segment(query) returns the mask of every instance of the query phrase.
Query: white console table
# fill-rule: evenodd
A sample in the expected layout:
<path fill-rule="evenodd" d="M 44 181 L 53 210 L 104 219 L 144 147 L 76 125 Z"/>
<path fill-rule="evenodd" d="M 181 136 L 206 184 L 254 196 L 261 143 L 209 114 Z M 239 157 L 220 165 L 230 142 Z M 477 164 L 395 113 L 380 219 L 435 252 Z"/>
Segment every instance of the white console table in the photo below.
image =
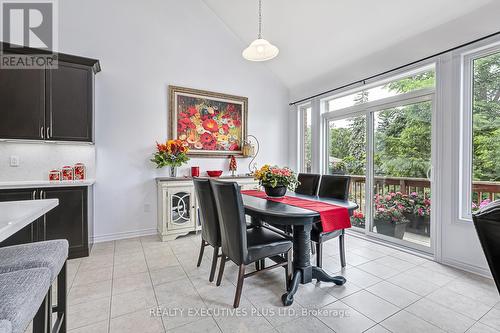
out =
<path fill-rule="evenodd" d="M 198 221 L 198 209 L 193 182 L 191 178 L 171 177 L 160 177 L 155 179 L 157 183 L 158 217 L 158 234 L 162 241 L 173 240 L 178 237 L 201 229 L 201 225 Z M 239 176 L 235 177 L 220 177 L 216 180 L 237 182 L 241 186 L 243 190 L 255 189 L 259 189 L 259 183 L 250 176 Z"/>

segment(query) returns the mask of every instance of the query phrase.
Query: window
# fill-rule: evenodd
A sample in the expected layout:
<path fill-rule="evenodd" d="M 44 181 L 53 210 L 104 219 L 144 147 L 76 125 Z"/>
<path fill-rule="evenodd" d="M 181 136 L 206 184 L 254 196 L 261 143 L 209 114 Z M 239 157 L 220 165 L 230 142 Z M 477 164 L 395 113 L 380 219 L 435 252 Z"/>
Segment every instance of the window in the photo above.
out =
<path fill-rule="evenodd" d="M 351 182 L 349 196 L 349 200 L 357 203 L 359 207 L 351 217 L 351 224 L 356 227 L 361 228 L 365 228 L 365 221 L 364 206 L 366 198 L 365 193 L 366 153 L 366 115 L 351 117 L 328 121 L 328 130 L 329 134 L 328 141 L 328 174 L 348 174 L 351 178 Z"/>
<path fill-rule="evenodd" d="M 334 111 L 360 104 L 379 100 L 390 97 L 396 96 L 400 94 L 426 88 L 434 88 L 435 82 L 435 74 L 434 69 L 429 70 L 427 68 L 425 71 L 393 81 L 388 83 L 380 84 L 372 88 L 368 88 L 345 96 L 332 99 L 328 101 L 328 111 Z"/>
<path fill-rule="evenodd" d="M 472 213 L 492 201 L 500 198 L 500 48 L 490 49 L 472 54 L 464 57 L 464 115 L 463 148 L 464 154 L 463 159 L 464 163 L 462 177 L 464 185 L 462 189 L 464 193 L 462 205 L 462 218 L 470 219 Z"/>
<path fill-rule="evenodd" d="M 311 117 L 312 109 L 311 105 L 304 105 L 299 107 L 299 123 L 301 127 L 300 133 L 301 135 L 300 156 L 301 154 L 300 162 L 301 160 L 300 170 L 301 172 L 310 173 L 312 172 L 312 140 L 311 129 L 312 121 Z"/>

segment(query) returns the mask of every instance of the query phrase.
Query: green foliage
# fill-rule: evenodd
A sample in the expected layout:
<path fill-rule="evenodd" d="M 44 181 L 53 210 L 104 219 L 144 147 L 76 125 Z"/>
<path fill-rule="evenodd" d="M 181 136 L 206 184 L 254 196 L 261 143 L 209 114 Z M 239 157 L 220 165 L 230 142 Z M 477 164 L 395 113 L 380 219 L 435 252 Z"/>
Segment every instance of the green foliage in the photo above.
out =
<path fill-rule="evenodd" d="M 153 159 L 151 159 L 151 162 L 154 162 L 157 166 L 157 168 L 161 168 L 166 166 L 175 167 L 179 167 L 186 163 L 189 159 L 185 153 L 177 154 L 179 155 L 169 154 L 163 151 L 159 151 L 153 154 Z"/>
<path fill-rule="evenodd" d="M 496 53 L 489 56 L 474 60 L 473 110 L 473 179 L 485 181 L 500 181 L 500 53 Z"/>
<path fill-rule="evenodd" d="M 428 71 L 423 73 L 419 74 L 387 84 L 386 87 L 391 91 L 395 91 L 399 93 L 404 93 L 420 89 L 432 87 L 435 85 L 435 71 Z"/>
<path fill-rule="evenodd" d="M 286 186 L 289 190 L 294 191 L 299 184 L 297 176 L 294 171 L 286 167 L 280 168 L 276 166 L 265 165 L 258 170 L 254 174 L 254 179 L 259 180 L 260 185 L 274 188 L 278 186 Z"/>

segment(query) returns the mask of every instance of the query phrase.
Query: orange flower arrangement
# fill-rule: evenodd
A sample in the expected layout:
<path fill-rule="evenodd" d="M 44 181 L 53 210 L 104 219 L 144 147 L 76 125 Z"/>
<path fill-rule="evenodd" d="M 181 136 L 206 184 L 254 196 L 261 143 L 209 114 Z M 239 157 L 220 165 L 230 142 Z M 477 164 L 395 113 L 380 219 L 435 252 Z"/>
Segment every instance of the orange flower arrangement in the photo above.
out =
<path fill-rule="evenodd" d="M 180 140 L 169 140 L 164 144 L 160 143 L 156 143 L 157 151 L 153 155 L 153 159 L 150 160 L 156 164 L 157 168 L 161 168 L 165 166 L 176 167 L 180 166 L 188 161 L 189 159 L 187 156 L 188 148 L 184 142 Z"/>

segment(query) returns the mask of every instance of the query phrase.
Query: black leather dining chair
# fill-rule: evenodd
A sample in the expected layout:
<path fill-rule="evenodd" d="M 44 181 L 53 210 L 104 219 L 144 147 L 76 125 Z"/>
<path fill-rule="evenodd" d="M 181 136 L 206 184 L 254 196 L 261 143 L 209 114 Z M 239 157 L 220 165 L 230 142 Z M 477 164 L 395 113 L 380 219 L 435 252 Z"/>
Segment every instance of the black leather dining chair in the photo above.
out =
<path fill-rule="evenodd" d="M 490 269 L 498 290 L 500 294 L 500 200 L 496 200 L 473 214 L 473 220 L 482 248 L 484 252 Z"/>
<path fill-rule="evenodd" d="M 285 266 L 286 281 L 288 285 L 292 272 L 292 260 L 291 256 L 292 242 L 285 237 L 264 227 L 256 227 L 248 229 L 246 226 L 245 213 L 240 188 L 237 183 L 210 180 L 214 195 L 220 224 L 221 234 L 222 254 L 217 282 L 218 287 L 221 283 L 226 261 L 229 259 L 239 266 L 239 271 L 236 291 L 233 306 L 235 308 L 239 307 L 243 284 L 244 279 L 262 271 Z M 255 271 L 245 274 L 246 265 L 271 257 L 278 261 L 277 263 L 264 269 Z M 286 259 L 280 257 L 283 253 Z"/>
<path fill-rule="evenodd" d="M 348 200 L 350 187 L 350 177 L 342 175 L 322 175 L 318 193 L 318 197 L 330 198 L 342 200 Z M 316 257 L 317 267 L 322 267 L 322 256 L 323 244 L 324 242 L 334 238 L 339 238 L 339 248 L 341 264 L 342 268 L 346 266 L 345 253 L 345 230 L 338 230 L 330 232 L 325 232 L 324 233 L 320 222 L 313 225 L 311 233 L 311 239 L 316 245 Z"/>
<path fill-rule="evenodd" d="M 318 191 L 319 182 L 320 182 L 321 175 L 317 174 L 303 173 L 299 173 L 298 176 L 299 185 L 295 188 L 295 193 L 299 194 L 310 195 L 316 195 Z M 290 226 L 288 229 L 284 229 L 283 231 L 290 235 L 292 231 Z M 313 242 L 311 242 L 311 250 L 312 254 L 315 254 L 315 247 L 313 246 Z M 284 228 L 287 228 L 285 225 Z"/>
<path fill-rule="evenodd" d="M 307 195 L 316 195 L 318 190 L 318 186 L 320 181 L 321 175 L 318 174 L 300 173 L 299 172 L 298 177 L 299 185 L 295 188 L 295 193 Z"/>
<path fill-rule="evenodd" d="M 198 268 L 201 264 L 205 247 L 209 245 L 213 246 L 213 253 L 212 262 L 209 279 L 211 283 L 214 279 L 218 257 L 219 255 L 219 249 L 221 246 L 221 236 L 218 215 L 214 197 L 211 186 L 208 179 L 198 178 L 193 178 L 194 186 L 198 202 L 199 210 L 199 216 L 201 223 L 202 232 L 201 233 L 202 240 L 197 265 Z"/>

